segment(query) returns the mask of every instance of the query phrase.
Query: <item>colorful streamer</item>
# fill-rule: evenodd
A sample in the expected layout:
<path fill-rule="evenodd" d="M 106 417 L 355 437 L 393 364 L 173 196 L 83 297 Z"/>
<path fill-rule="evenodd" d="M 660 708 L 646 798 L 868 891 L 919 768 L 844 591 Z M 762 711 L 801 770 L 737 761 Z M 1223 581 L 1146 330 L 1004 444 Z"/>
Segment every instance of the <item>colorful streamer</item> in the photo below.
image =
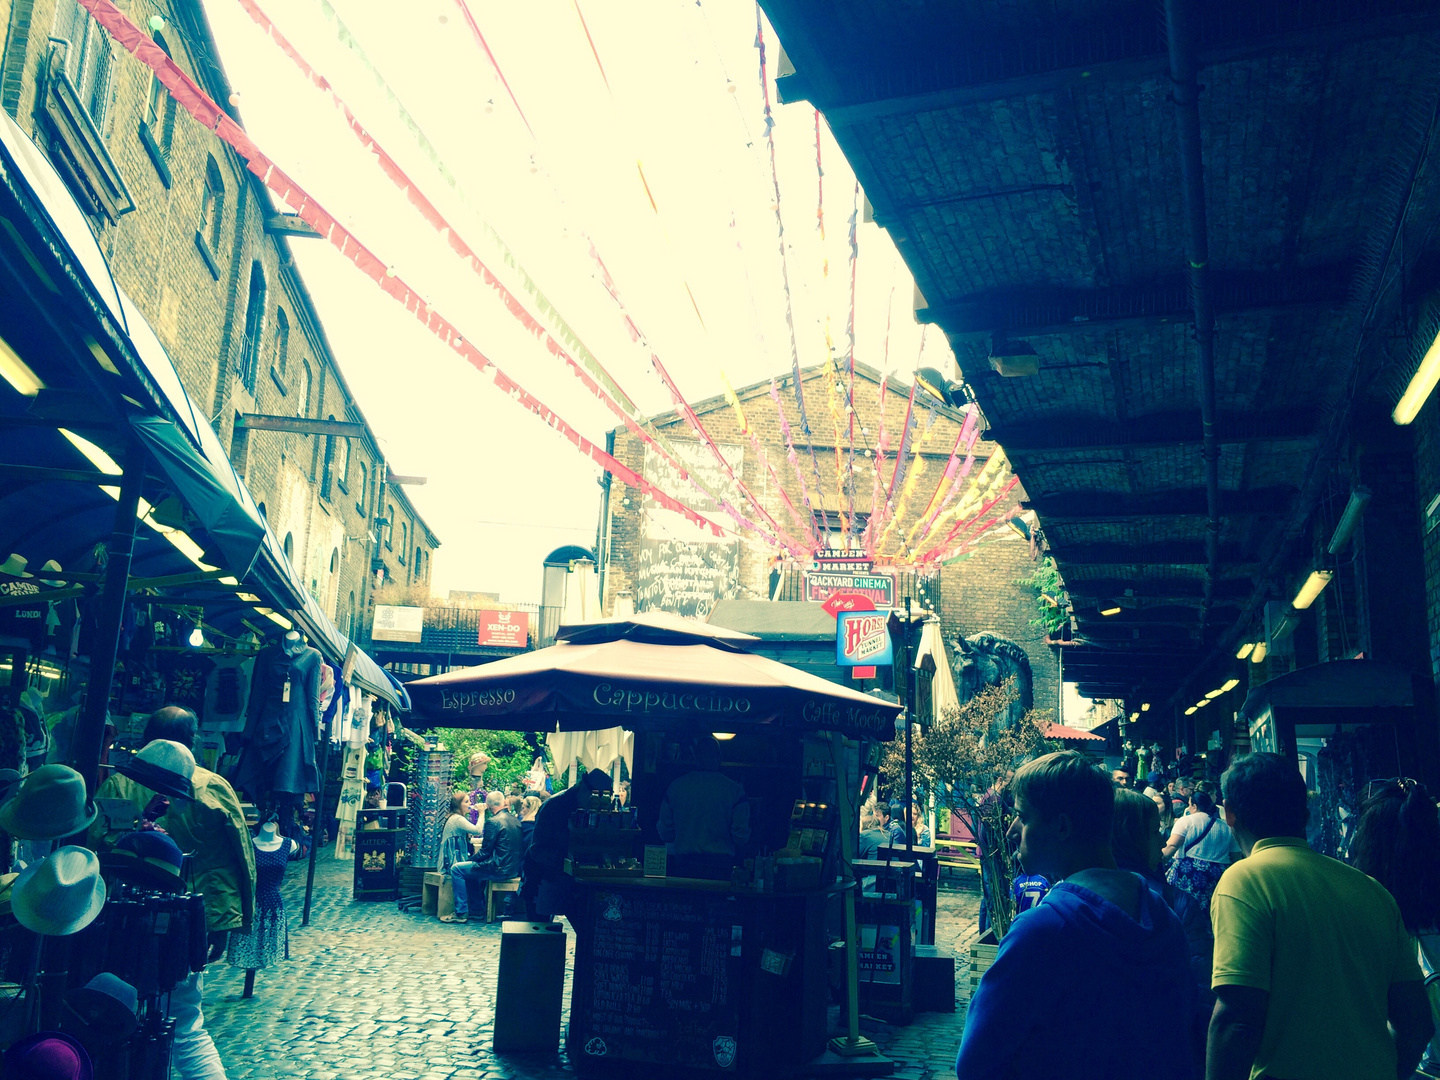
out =
<path fill-rule="evenodd" d="M 818 538 L 814 537 L 813 519 L 807 521 L 794 505 L 756 432 L 750 424 L 743 406 L 723 369 L 720 373 L 724 396 L 736 415 L 737 423 L 742 433 L 748 437 L 760 463 L 767 471 L 778 492 L 783 503 L 808 541 L 818 547 Z"/>
<path fill-rule="evenodd" d="M 489 371 L 496 386 L 547 423 L 601 467 L 611 472 L 623 483 L 653 498 L 657 503 L 721 537 L 726 530 L 664 492 L 596 446 L 507 375 L 460 334 L 457 328 L 440 314 L 265 155 L 236 122 L 197 85 L 152 39 L 138 28 L 109 0 L 78 0 L 114 40 L 154 72 L 157 79 L 186 111 L 233 149 L 264 184 L 388 294 L 424 323 L 429 331 L 482 372 Z"/>
<path fill-rule="evenodd" d="M 705 486 L 680 459 L 672 446 L 653 425 L 635 420 L 639 410 L 564 320 L 491 227 L 485 224 L 481 231 L 511 267 L 519 272 L 526 291 L 543 311 L 551 313 L 552 321 L 581 357 L 581 363 L 541 325 L 479 257 L 380 144 L 366 130 L 331 85 L 300 54 L 253 0 L 238 0 L 251 17 L 317 88 L 329 94 L 335 107 L 343 112 L 352 132 L 366 149 L 376 155 L 384 173 L 464 262 L 499 295 L 508 311 L 533 335 L 542 337 L 549 352 L 563 361 L 575 376 L 620 419 L 629 431 L 662 456 L 700 492 L 720 505 L 740 526 L 757 532 L 769 543 L 779 543 L 725 499 Z M 457 182 L 439 160 L 438 155 L 395 97 L 391 94 L 412 132 L 416 133 L 454 192 L 460 194 Z"/>
<path fill-rule="evenodd" d="M 527 118 L 477 23 L 464 0 L 455 1 L 471 31 L 473 37 L 486 56 L 494 73 L 510 98 L 527 130 L 533 138 L 534 133 Z"/>

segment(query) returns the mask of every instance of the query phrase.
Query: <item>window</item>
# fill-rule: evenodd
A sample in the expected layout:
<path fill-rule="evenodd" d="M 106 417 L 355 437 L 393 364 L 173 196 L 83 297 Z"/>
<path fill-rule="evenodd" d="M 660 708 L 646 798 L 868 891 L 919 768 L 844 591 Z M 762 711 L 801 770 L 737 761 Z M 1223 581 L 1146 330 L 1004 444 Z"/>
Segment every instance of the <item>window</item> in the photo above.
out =
<path fill-rule="evenodd" d="M 355 634 L 356 610 L 356 598 L 355 594 L 352 590 L 349 595 L 346 624 L 346 636 L 353 639 Z"/>
<path fill-rule="evenodd" d="M 397 560 L 403 564 L 405 561 L 405 555 L 409 540 L 408 523 L 401 522 L 401 537 L 400 554 Z"/>
<path fill-rule="evenodd" d="M 266 506 L 264 502 L 262 502 L 257 505 L 257 509 L 259 513 L 261 520 L 264 521 L 268 520 Z"/>
<path fill-rule="evenodd" d="M 150 135 L 151 145 L 165 163 L 169 162 L 173 141 L 176 112 L 176 103 L 152 71 L 144 116 L 144 126 Z M 171 51 L 163 36 L 158 32 L 153 35 L 155 43 L 170 57 Z"/>
<path fill-rule="evenodd" d="M 338 572 L 340 560 L 338 548 L 334 548 L 332 552 L 330 563 L 330 573 L 334 574 Z"/>
<path fill-rule="evenodd" d="M 108 35 L 76 0 L 61 0 L 56 8 L 53 37 L 66 41 L 64 69 L 97 131 L 103 133 L 110 96 L 111 70 L 110 45 Z"/>
<path fill-rule="evenodd" d="M 413 567 L 414 573 L 417 579 L 423 580 L 422 561 L 422 552 L 420 548 L 416 546 Z"/>
<path fill-rule="evenodd" d="M 263 271 L 258 261 L 252 264 L 246 314 L 244 337 L 241 344 L 239 371 L 243 384 L 253 395 L 264 327 L 267 290 Z"/>
<path fill-rule="evenodd" d="M 288 367 L 288 346 L 290 330 L 287 317 L 283 309 L 277 307 L 275 330 L 273 339 L 271 363 L 272 373 L 276 375 L 283 391 L 285 389 L 284 382 Z"/>
<path fill-rule="evenodd" d="M 287 532 L 283 542 L 283 551 L 286 558 L 293 566 L 293 553 L 294 549 L 293 540 L 293 534 Z"/>
<path fill-rule="evenodd" d="M 312 391 L 313 377 L 308 362 L 303 362 L 296 404 L 296 416 L 305 417 L 309 415 L 309 402 Z"/>
<path fill-rule="evenodd" d="M 332 484 L 335 465 L 336 445 L 336 437 L 332 434 L 325 436 L 323 468 L 320 480 L 321 485 L 320 494 L 322 499 L 330 500 L 332 492 Z M 333 421 L 336 417 L 332 414 L 326 418 Z"/>
<path fill-rule="evenodd" d="M 337 480 L 342 491 L 349 491 L 350 446 L 350 439 L 346 437 L 339 437 Z"/>
<path fill-rule="evenodd" d="M 356 509 L 363 515 L 366 513 L 368 501 L 368 470 L 364 461 L 359 461 L 358 466 L 359 474 L 359 481 L 357 493 Z"/>
<path fill-rule="evenodd" d="M 385 545 L 387 549 L 392 549 L 393 532 L 395 517 L 395 508 L 393 504 L 387 505 L 387 523 L 385 529 Z"/>
<path fill-rule="evenodd" d="M 211 258 L 218 258 L 219 254 L 226 193 L 222 176 L 216 161 L 211 157 L 207 161 L 201 204 L 200 238 L 207 244 Z"/>

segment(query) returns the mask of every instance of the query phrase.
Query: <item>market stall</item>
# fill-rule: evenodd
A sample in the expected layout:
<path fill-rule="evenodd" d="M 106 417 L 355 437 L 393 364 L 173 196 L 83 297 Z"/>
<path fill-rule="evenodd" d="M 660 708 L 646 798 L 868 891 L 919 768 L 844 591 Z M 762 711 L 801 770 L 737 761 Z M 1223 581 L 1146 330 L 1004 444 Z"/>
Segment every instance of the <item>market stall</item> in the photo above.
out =
<path fill-rule="evenodd" d="M 845 941 L 852 1003 L 856 968 L 850 841 L 862 743 L 893 738 L 898 707 L 745 651 L 749 636 L 672 617 L 649 615 L 561 628 L 556 646 L 491 664 L 409 683 L 415 725 L 585 731 L 622 727 L 635 734 L 631 804 L 617 820 L 606 800 L 576 804 L 567 869 L 574 882 L 565 912 L 578 933 L 568 1041 L 572 1061 L 586 1074 L 622 1072 L 644 1064 L 756 1076 L 792 1075 L 826 1050 L 827 954 L 832 938 Z M 726 862 L 685 856 L 678 843 L 662 847 L 662 813 L 682 780 L 701 772 L 745 791 L 747 833 Z M 718 765 L 704 760 L 718 735 Z M 872 1049 L 845 1037 L 838 1049 Z"/>
<path fill-rule="evenodd" d="M 1314 849 L 1338 858 L 1347 854 L 1367 781 L 1399 775 L 1400 761 L 1420 767 L 1413 775 L 1430 776 L 1434 770 L 1433 719 L 1427 703 L 1434 699 L 1429 679 L 1392 664 L 1356 659 L 1329 662 L 1295 670 L 1252 688 L 1237 716 L 1237 735 L 1248 735 L 1250 749 L 1295 756 L 1313 797 L 1309 838 Z"/>

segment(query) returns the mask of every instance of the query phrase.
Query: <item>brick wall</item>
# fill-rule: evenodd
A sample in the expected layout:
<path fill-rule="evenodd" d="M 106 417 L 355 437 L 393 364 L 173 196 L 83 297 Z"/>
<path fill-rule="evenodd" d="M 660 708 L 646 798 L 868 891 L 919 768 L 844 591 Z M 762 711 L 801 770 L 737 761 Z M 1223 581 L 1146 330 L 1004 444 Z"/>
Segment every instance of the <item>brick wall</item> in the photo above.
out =
<path fill-rule="evenodd" d="M 782 488 L 804 520 L 807 493 L 813 509 L 830 514 L 838 527 L 852 505 L 844 484 L 848 471 L 848 422 L 840 426 L 839 441 L 829 401 L 843 412 L 843 396 L 826 392 L 833 379 L 818 368 L 802 372 L 805 402 L 816 454 L 813 464 L 803 434 L 791 380 L 778 387 L 805 478 L 805 493 L 787 456 L 777 411 L 767 384 L 738 391 L 747 423 L 762 446 L 775 475 L 761 462 L 734 409 L 720 398 L 697 403 L 694 410 L 715 442 L 743 447 L 742 479 L 780 528 L 797 539 L 803 530 L 779 495 Z M 1043 633 L 1028 624 L 1034 613 L 1033 593 L 1014 582 L 1032 571 L 1028 546 L 1017 537 L 982 545 L 971 558 L 934 571 L 939 578 L 940 614 L 947 635 L 992 630 L 1025 647 L 1036 675 L 1036 702 L 1054 702 L 1057 691 L 1053 650 L 1043 645 Z M 885 530 L 878 550 L 877 571 L 892 561 L 897 569 L 914 569 L 901 559 L 909 540 L 920 554 L 941 543 L 949 525 L 924 536 L 918 531 L 961 429 L 963 415 L 947 408 L 930 410 L 922 393 L 915 404 L 917 458 L 909 468 L 913 484 L 899 483 L 891 500 L 899 516 L 895 527 Z M 644 519 L 641 495 L 617 483 L 610 489 L 606 611 L 623 592 L 637 598 Z M 875 457 L 860 450 L 878 445 L 881 417 L 878 374 L 857 366 L 854 504 L 856 514 L 869 514 L 875 498 Z M 748 531 L 741 542 L 736 597 L 767 599 L 770 568 L 776 559 L 799 566 L 795 559 Z M 887 386 L 883 417 L 889 448 L 880 476 L 888 484 L 908 404 L 909 386 Z M 644 468 L 645 446 L 639 438 L 624 429 L 615 431 L 615 457 L 638 472 Z M 700 445 L 685 420 L 668 413 L 655 423 L 676 447 Z M 981 439 L 971 477 L 977 475 L 997 448 Z M 701 493 L 675 485 L 670 492 L 697 509 Z M 729 528 L 734 520 L 717 508 L 707 516 Z M 1007 508 L 1025 497 L 1018 487 L 995 511 Z M 742 496 L 734 504 L 752 518 L 759 518 Z M 699 543 L 705 539 L 698 529 L 683 534 Z M 834 450 L 837 440 L 843 451 L 838 467 Z"/>
<path fill-rule="evenodd" d="M 162 97 L 158 117 L 147 117 L 152 81 L 149 69 L 112 44 L 110 50 L 110 95 L 100 130 L 137 208 L 114 222 L 91 219 L 117 282 L 140 309 L 169 353 L 188 392 L 209 418 L 277 537 L 287 541 L 296 573 L 344 633 L 365 616 L 375 568 L 406 584 L 429 581 L 431 555 L 439 543 L 397 487 L 385 501 L 396 505 L 395 545 L 385 547 L 386 531 L 374 524 L 385 467 L 372 432 L 348 440 L 320 435 L 261 431 L 235 433 L 236 416 L 251 412 L 365 423 L 292 262 L 288 240 L 265 229 L 276 210 L 234 153 L 179 108 L 167 126 Z M 5 53 L 0 65 L 0 102 L 43 148 L 49 134 L 35 112 L 57 6 L 74 0 L 0 0 L 5 29 Z M 130 19 L 143 28 L 154 14 L 166 19 L 160 34 L 172 58 L 224 105 L 230 93 L 218 70 L 200 61 L 213 52 L 198 3 L 135 0 L 124 7 Z M 254 332 L 253 360 L 247 365 L 246 330 Z"/>

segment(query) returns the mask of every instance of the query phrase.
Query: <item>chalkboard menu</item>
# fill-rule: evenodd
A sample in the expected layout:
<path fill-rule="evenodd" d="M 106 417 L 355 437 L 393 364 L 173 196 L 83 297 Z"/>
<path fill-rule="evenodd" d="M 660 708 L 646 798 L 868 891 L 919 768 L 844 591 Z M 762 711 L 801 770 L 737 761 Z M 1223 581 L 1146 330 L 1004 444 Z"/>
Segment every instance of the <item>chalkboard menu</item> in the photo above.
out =
<path fill-rule="evenodd" d="M 642 502 L 641 531 L 633 567 L 637 611 L 661 611 L 704 619 L 718 600 L 738 596 L 741 540 L 716 536 L 695 527 L 648 496 Z M 730 504 L 740 505 L 743 499 L 731 474 L 740 475 L 744 465 L 744 447 L 721 443 L 717 446 L 729 469 L 722 468 L 707 445 L 678 438 L 671 443 L 674 461 L 647 445 L 643 465 L 643 477 L 662 491 L 686 491 L 691 476 Z M 714 518 L 723 518 L 725 512 L 720 502 L 692 491 L 687 499 L 696 511 Z"/>
<path fill-rule="evenodd" d="M 742 925 L 739 904 L 726 898 L 651 889 L 597 890 L 591 894 L 583 932 L 578 939 L 569 1043 L 571 1058 L 583 1071 L 587 1063 L 638 1061 L 688 1068 L 733 1071 L 744 1047 L 739 1046 L 739 1004 Z"/>

